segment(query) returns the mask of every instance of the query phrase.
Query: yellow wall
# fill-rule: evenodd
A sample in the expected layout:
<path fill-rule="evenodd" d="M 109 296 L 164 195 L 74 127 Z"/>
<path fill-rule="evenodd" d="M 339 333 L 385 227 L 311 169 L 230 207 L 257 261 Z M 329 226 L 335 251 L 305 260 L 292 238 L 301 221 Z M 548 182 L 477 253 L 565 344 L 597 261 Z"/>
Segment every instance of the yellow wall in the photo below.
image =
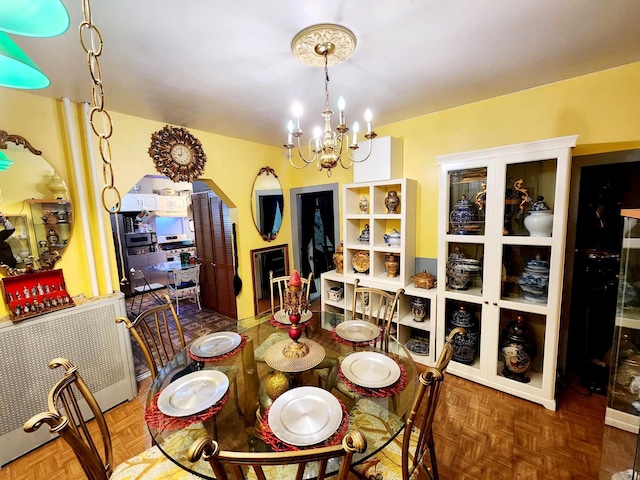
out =
<path fill-rule="evenodd" d="M 437 242 L 438 171 L 435 157 L 439 155 L 579 133 L 577 154 L 631 148 L 640 146 L 640 62 L 629 65 L 459 107 L 376 128 L 380 136 L 390 135 L 403 140 L 404 176 L 418 180 L 417 239 L 417 256 L 436 258 Z M 285 195 L 285 212 L 282 228 L 275 243 L 291 243 L 289 188 L 337 182 L 350 183 L 353 177 L 351 170 L 336 169 L 331 178 L 309 166 L 303 170 L 296 170 L 289 166 L 282 149 L 189 129 L 202 143 L 208 159 L 203 178 L 211 179 L 230 206 L 237 207 L 238 240 L 240 275 L 245 285 L 237 300 L 239 317 L 252 315 L 251 268 L 249 250 L 270 245 L 259 237 L 253 224 L 250 207 L 252 183 L 259 168 L 268 165 L 276 170 Z M 77 200 L 77 187 L 72 176 L 69 149 L 64 126 L 61 102 L 13 90 L 0 88 L 0 129 L 27 137 L 55 167 L 71 188 L 72 200 Z M 151 133 L 162 128 L 164 124 L 113 112 L 114 134 L 111 142 L 116 185 L 124 193 L 146 174 L 157 173 L 147 152 Z M 86 255 L 80 228 L 76 228 L 60 266 L 64 270 L 70 294 L 90 293 Z M 75 105 L 74 114 L 79 117 L 80 107 Z M 88 208 L 75 203 L 77 209 Z M 82 138 L 81 129 L 76 134 Z"/>

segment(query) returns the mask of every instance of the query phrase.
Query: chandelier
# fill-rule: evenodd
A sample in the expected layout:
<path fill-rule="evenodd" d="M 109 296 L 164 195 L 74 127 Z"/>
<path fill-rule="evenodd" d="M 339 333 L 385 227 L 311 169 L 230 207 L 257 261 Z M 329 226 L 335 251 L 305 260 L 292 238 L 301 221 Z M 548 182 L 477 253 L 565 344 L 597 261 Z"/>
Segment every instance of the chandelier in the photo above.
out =
<path fill-rule="evenodd" d="M 290 120 L 287 126 L 288 130 L 287 141 L 284 145 L 286 149 L 286 156 L 293 167 L 301 169 L 311 164 L 315 163 L 319 171 L 327 169 L 327 175 L 331 176 L 332 169 L 338 165 L 346 169 L 350 168 L 354 162 L 359 163 L 368 159 L 372 150 L 372 141 L 377 135 L 372 129 L 372 113 L 368 108 L 365 113 L 366 129 L 364 136 L 368 141 L 368 154 L 363 158 L 355 159 L 355 152 L 359 147 L 358 142 L 359 124 L 356 120 L 353 125 L 350 139 L 348 134 L 349 130 L 345 120 L 345 102 L 343 97 L 338 98 L 338 124 L 334 130 L 331 125 L 332 112 L 329 107 L 329 84 L 328 66 L 339 63 L 346 59 L 355 50 L 356 40 L 355 35 L 348 29 L 339 25 L 329 24 L 321 24 L 308 27 L 297 34 L 294 38 L 291 45 L 294 56 L 307 65 L 316 66 L 324 66 L 324 79 L 325 105 L 322 114 L 324 121 L 324 130 L 317 126 L 308 143 L 308 156 L 304 155 L 301 149 L 301 139 L 303 132 L 300 126 L 302 111 L 300 104 L 294 104 L 292 111 L 296 121 Z M 302 161 L 301 165 L 294 162 L 292 151 L 294 147 Z"/>

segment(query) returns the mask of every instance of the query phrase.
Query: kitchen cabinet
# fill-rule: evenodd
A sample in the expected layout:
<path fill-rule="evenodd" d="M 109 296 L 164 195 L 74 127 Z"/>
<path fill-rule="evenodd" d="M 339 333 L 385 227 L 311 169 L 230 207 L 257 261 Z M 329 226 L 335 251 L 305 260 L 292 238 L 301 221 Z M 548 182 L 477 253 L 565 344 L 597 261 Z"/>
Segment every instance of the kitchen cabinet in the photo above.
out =
<path fill-rule="evenodd" d="M 170 196 L 166 195 L 158 195 L 158 205 L 157 210 L 163 213 L 163 215 L 168 214 L 176 216 L 187 216 L 188 198 L 186 197 L 174 195 Z"/>
<path fill-rule="evenodd" d="M 412 179 L 398 179 L 396 180 L 350 184 L 343 186 L 343 217 L 344 275 L 352 279 L 359 278 L 363 281 L 374 281 L 385 286 L 385 290 L 395 290 L 406 285 L 415 271 L 415 246 L 416 234 L 415 225 L 416 181 Z M 389 254 L 397 259 L 399 266 L 397 274 L 392 277 L 387 264 Z M 385 200 L 391 196 L 399 198 L 399 206 L 394 210 L 390 211 L 385 204 Z M 399 233 L 399 242 L 396 235 L 394 231 Z M 394 241 L 389 240 L 394 235 Z"/>
<path fill-rule="evenodd" d="M 621 210 L 624 217 L 623 238 L 614 334 L 613 342 L 605 424 L 610 425 L 637 434 L 640 423 L 640 219 L 640 209 L 635 210 Z"/>
<path fill-rule="evenodd" d="M 122 197 L 121 206 L 121 212 L 139 212 L 142 210 L 153 211 L 158 210 L 158 195 L 154 194 L 127 194 Z"/>
<path fill-rule="evenodd" d="M 459 319 L 461 306 L 465 316 L 471 314 L 473 335 L 468 338 L 469 344 L 456 347 L 461 349 L 470 348 L 473 352 L 470 360 L 462 361 L 454 355 L 447 372 L 540 404 L 551 410 L 556 408 L 555 391 L 570 170 L 571 148 L 575 146 L 577 135 L 437 157 L 440 168 L 437 316 L 437 355 L 454 320 Z M 552 216 L 552 225 L 548 236 L 536 236 L 525 227 L 532 207 Z M 509 329 L 519 317 L 525 326 L 536 349 L 526 351 L 524 341 L 516 342 L 506 334 L 514 331 Z"/>

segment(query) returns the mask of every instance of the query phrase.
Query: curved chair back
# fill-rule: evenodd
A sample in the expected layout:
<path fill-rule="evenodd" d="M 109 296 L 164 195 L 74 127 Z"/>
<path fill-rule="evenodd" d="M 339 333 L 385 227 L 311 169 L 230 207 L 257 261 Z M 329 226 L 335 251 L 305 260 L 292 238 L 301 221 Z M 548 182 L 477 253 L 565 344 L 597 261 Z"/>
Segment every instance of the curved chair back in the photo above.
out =
<path fill-rule="evenodd" d="M 400 288 L 394 293 L 390 293 L 381 289 L 368 287 L 361 287 L 359 284 L 359 279 L 355 279 L 352 312 L 353 319 L 361 319 L 375 324 L 380 327 L 383 331 L 381 342 L 381 348 L 388 352 L 389 338 L 392 321 L 398 306 L 400 295 L 404 293 L 404 289 Z"/>
<path fill-rule="evenodd" d="M 58 433 L 72 448 L 86 475 L 91 480 L 106 480 L 110 477 L 113 470 L 113 455 L 111 439 L 105 418 L 93 395 L 78 372 L 77 367 L 65 358 L 55 358 L 49 362 L 49 368 L 54 369 L 61 366 L 65 369 L 64 377 L 56 383 L 50 392 L 48 398 L 48 411 L 36 415 L 27 421 L 23 427 L 26 432 L 33 432 L 46 423 L 52 432 Z M 87 428 L 85 418 L 95 417 L 101 441 L 93 437 L 91 431 L 97 437 L 94 428 Z M 90 411 L 85 410 L 87 404 Z"/>
<path fill-rule="evenodd" d="M 166 303 L 152 307 L 142 312 L 132 321 L 125 317 L 116 318 L 116 323 L 124 323 L 141 349 L 151 372 L 152 379 L 154 379 L 160 369 L 185 347 L 185 339 L 181 324 L 171 301 L 167 295 L 162 295 Z"/>
<path fill-rule="evenodd" d="M 179 300 L 186 298 L 194 299 L 201 310 L 200 299 L 200 263 L 191 267 L 183 269 L 178 269 L 170 271 L 168 276 L 169 282 L 167 286 L 167 291 L 171 299 L 175 299 L 177 312 L 179 313 Z"/>
<path fill-rule="evenodd" d="M 208 438 L 202 438 L 198 440 L 190 447 L 188 455 L 190 461 L 195 462 L 202 457 L 209 462 L 215 474 L 216 480 L 228 480 L 228 475 L 225 466 L 229 466 L 233 472 L 237 480 L 251 479 L 280 478 L 302 479 L 307 465 L 313 469 L 317 465 L 308 465 L 314 462 L 318 462 L 314 477 L 323 480 L 328 461 L 333 458 L 342 458 L 340 470 L 335 480 L 346 480 L 354 453 L 363 453 L 366 448 L 366 439 L 358 430 L 351 430 L 344 438 L 340 445 L 283 452 L 259 452 L 241 453 L 225 451 L 221 451 L 217 442 Z"/>
<path fill-rule="evenodd" d="M 273 277 L 273 271 L 269 271 L 270 287 L 271 311 L 272 316 L 278 311 L 284 309 L 284 293 L 287 289 L 287 287 L 290 276 Z M 313 272 L 311 272 L 307 278 L 301 278 L 301 282 L 307 305 L 309 304 L 310 287 L 313 280 Z"/>
<path fill-rule="evenodd" d="M 432 428 L 438 402 L 446 369 L 452 357 L 453 351 L 453 340 L 456 335 L 466 335 L 467 331 L 462 328 L 454 328 L 445 339 L 445 344 L 434 367 L 426 367 L 419 377 L 419 383 L 414 402 L 405 427 L 402 449 L 402 480 L 408 480 L 417 466 L 421 465 L 425 453 L 429 449 L 431 464 L 431 477 L 437 480 L 438 474 Z M 415 446 L 415 451 L 410 456 L 410 449 L 412 442 Z M 417 415 L 422 414 L 421 421 L 416 424 Z M 417 434 L 417 441 L 412 437 L 412 433 Z"/>

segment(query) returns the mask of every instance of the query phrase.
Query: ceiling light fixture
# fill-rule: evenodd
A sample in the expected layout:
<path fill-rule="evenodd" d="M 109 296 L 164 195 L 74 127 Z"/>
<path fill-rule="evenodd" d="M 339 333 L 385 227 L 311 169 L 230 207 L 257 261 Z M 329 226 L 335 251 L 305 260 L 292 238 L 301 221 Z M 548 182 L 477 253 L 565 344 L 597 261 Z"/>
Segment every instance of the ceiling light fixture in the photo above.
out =
<path fill-rule="evenodd" d="M 290 120 L 287 126 L 288 130 L 287 141 L 285 145 L 287 157 L 293 167 L 301 169 L 315 162 L 319 171 L 327 169 L 327 175 L 331 176 L 332 169 L 339 164 L 346 169 L 350 168 L 354 162 L 363 162 L 370 156 L 372 149 L 372 141 L 377 135 L 372 129 L 372 114 L 368 108 L 365 113 L 367 130 L 363 137 L 369 140 L 369 151 L 363 159 L 355 160 L 354 153 L 359 148 L 357 138 L 360 123 L 354 121 L 351 143 L 349 143 L 348 128 L 345 121 L 345 102 L 343 97 L 338 98 L 339 123 L 334 131 L 331 125 L 331 116 L 333 112 L 329 109 L 328 66 L 340 63 L 349 57 L 356 45 L 355 35 L 347 28 L 333 24 L 320 24 L 311 26 L 299 32 L 294 38 L 291 45 L 294 56 L 303 63 L 313 66 L 324 66 L 325 107 L 322 113 L 324 120 L 324 131 L 316 126 L 313 137 L 309 140 L 308 149 L 313 155 L 307 158 L 302 154 L 300 137 L 304 134 L 299 124 L 303 109 L 298 103 L 294 104 L 292 111 L 296 123 Z M 299 156 L 304 163 L 300 165 L 295 164 L 292 157 L 292 150 L 296 147 Z M 345 155 L 348 159 L 348 164 L 342 160 Z"/>
<path fill-rule="evenodd" d="M 36 89 L 45 88 L 50 85 L 50 80 L 38 67 L 20 48 L 6 33 L 0 31 L 0 86 L 12 88 L 29 89 Z"/>
<path fill-rule="evenodd" d="M 34 37 L 53 37 L 64 33 L 69 27 L 70 19 L 67 11 L 61 0 L 3 0 L 0 4 L 0 30 L 13 34 Z"/>

